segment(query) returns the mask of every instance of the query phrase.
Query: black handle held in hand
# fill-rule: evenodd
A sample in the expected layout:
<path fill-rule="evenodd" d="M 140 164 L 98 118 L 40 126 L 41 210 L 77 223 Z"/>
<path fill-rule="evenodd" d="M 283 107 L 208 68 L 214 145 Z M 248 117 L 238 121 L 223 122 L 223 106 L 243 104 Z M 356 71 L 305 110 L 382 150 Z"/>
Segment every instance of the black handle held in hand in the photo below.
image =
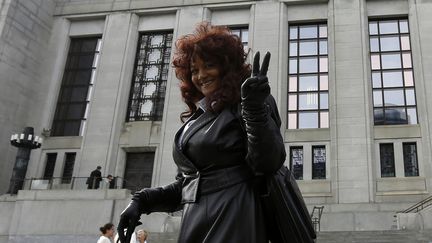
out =
<path fill-rule="evenodd" d="M 261 105 L 265 102 L 264 101 L 270 93 L 270 87 L 268 82 L 267 73 L 270 59 L 271 55 L 270 52 L 267 52 L 263 60 L 262 66 L 260 70 L 260 52 L 257 52 L 254 57 L 253 66 L 252 77 L 248 78 L 241 86 L 241 95 L 242 101 L 246 107 L 250 106 Z"/>

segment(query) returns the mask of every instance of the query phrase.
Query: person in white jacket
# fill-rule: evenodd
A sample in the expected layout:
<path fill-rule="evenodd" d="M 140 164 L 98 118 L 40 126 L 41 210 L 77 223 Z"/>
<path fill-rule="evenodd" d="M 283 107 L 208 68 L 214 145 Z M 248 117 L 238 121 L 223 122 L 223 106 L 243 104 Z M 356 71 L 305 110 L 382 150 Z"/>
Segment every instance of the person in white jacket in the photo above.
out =
<path fill-rule="evenodd" d="M 102 234 L 98 240 L 97 243 L 109 243 L 113 242 L 110 240 L 113 238 L 115 231 L 114 225 L 112 223 L 108 223 L 101 227 L 100 226 L 100 230 Z"/>

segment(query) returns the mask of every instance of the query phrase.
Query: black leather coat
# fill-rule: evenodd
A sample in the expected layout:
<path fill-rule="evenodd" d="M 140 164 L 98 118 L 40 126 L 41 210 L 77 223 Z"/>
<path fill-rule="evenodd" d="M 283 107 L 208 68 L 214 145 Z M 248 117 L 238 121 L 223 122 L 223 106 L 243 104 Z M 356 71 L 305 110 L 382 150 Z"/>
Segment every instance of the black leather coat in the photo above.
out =
<path fill-rule="evenodd" d="M 164 187 L 145 189 L 137 193 L 133 199 L 139 202 L 143 213 L 149 213 L 159 211 L 170 212 L 183 208 L 182 224 L 178 241 L 182 243 L 205 242 L 223 243 L 228 242 L 268 242 L 268 238 L 256 183 L 257 176 L 264 174 L 271 174 L 278 170 L 284 162 L 286 155 L 282 137 L 280 133 L 280 119 L 273 96 L 269 96 L 266 100 L 266 107 L 267 119 L 263 122 L 252 124 L 244 124 L 241 116 L 240 105 L 225 108 L 218 114 L 198 111 L 180 128 L 175 137 L 173 149 L 173 157 L 180 173 L 175 182 Z M 183 133 L 184 127 L 192 120 L 193 124 Z"/>

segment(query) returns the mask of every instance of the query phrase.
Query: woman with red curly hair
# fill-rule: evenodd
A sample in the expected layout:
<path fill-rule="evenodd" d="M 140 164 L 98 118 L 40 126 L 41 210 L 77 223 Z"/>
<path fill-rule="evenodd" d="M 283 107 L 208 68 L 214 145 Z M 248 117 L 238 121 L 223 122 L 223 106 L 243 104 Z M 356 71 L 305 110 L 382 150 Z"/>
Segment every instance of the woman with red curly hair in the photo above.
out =
<path fill-rule="evenodd" d="M 128 206 L 121 214 L 118 231 L 121 235 L 127 228 L 127 234 L 121 236 L 122 242 L 128 242 L 128 236 L 139 222 L 141 213 L 170 212 L 183 209 L 183 216 L 178 241 L 182 243 L 191 243 L 206 242 L 211 243 L 234 242 L 263 243 L 271 240 L 270 229 L 266 228 L 265 219 L 260 198 L 260 188 L 256 186 L 258 177 L 273 174 L 281 167 L 285 159 L 285 151 L 280 129 L 280 120 L 274 99 L 270 94 L 270 89 L 266 75 L 270 57 L 270 52 L 265 55 L 261 70 L 259 63 L 259 53 L 255 54 L 252 76 L 250 66 L 246 61 L 247 55 L 239 38 L 226 27 L 213 26 L 205 22 L 198 25 L 194 33 L 182 37 L 177 40 L 173 63 L 183 99 L 188 109 L 179 116 L 184 123 L 175 136 L 173 148 L 173 157 L 180 173 L 175 182 L 164 187 L 144 189 L 136 193 Z"/>

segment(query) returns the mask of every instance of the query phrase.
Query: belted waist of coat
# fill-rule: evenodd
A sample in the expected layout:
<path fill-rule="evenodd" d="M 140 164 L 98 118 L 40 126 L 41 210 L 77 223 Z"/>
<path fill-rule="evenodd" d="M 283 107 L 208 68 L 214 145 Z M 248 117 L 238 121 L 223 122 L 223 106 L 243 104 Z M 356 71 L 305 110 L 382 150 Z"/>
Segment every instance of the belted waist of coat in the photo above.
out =
<path fill-rule="evenodd" d="M 192 203 L 197 200 L 197 196 L 209 194 L 235 185 L 248 180 L 254 177 L 253 173 L 248 166 L 244 165 L 240 165 L 238 166 L 232 167 L 215 170 L 206 172 L 198 172 L 191 174 L 182 174 L 185 178 L 183 183 L 182 194 L 182 203 Z"/>

